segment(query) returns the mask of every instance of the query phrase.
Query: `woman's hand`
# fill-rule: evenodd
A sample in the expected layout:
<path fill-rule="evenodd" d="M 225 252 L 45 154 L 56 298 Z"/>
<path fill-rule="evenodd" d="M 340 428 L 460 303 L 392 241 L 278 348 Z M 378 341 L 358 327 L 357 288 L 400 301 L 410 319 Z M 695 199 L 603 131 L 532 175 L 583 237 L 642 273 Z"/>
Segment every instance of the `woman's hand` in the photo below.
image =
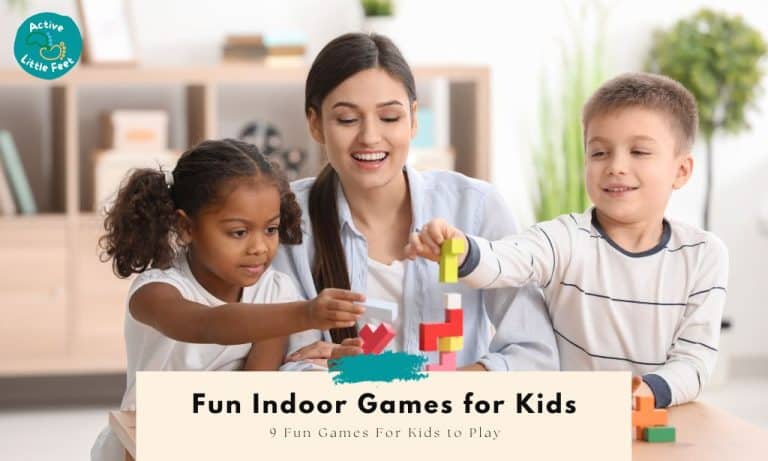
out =
<path fill-rule="evenodd" d="M 285 362 L 294 362 L 301 361 L 308 362 L 328 368 L 327 359 L 337 359 L 345 356 L 362 354 L 362 339 L 358 338 L 349 338 L 344 340 L 340 344 L 336 344 L 323 341 L 317 341 L 304 347 L 299 349 L 286 357 Z"/>
<path fill-rule="evenodd" d="M 307 312 L 309 320 L 310 328 L 325 330 L 336 328 L 344 328 L 354 326 L 361 314 L 365 311 L 364 307 L 353 303 L 365 301 L 364 295 L 347 290 L 328 288 L 321 291 L 319 295 L 307 303 Z"/>
<path fill-rule="evenodd" d="M 336 359 L 347 356 L 359 355 L 363 353 L 362 347 L 363 343 L 362 339 L 358 337 L 354 338 L 349 338 L 345 339 L 331 351 L 331 359 Z"/>
<path fill-rule="evenodd" d="M 413 260 L 417 257 L 422 257 L 439 263 L 441 252 L 441 246 L 444 241 L 454 238 L 460 238 L 465 239 L 465 251 L 459 256 L 458 263 L 460 266 L 465 260 L 468 248 L 468 242 L 466 242 L 466 236 L 458 229 L 450 225 L 444 220 L 439 218 L 430 221 L 418 232 L 411 233 L 408 243 L 405 248 L 406 257 Z"/>

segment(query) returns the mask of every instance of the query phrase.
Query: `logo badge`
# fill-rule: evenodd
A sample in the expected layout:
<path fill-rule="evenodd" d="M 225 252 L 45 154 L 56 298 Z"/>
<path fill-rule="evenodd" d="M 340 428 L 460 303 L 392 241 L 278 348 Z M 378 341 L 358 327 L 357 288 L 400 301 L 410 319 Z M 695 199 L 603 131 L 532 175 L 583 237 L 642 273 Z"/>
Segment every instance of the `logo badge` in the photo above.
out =
<path fill-rule="evenodd" d="M 14 51 L 15 57 L 20 66 L 28 73 L 36 77 L 49 80 L 61 77 L 73 68 L 79 60 L 82 52 L 82 37 L 76 24 L 70 17 L 48 12 L 42 12 L 28 18 L 22 23 L 17 32 L 14 44 Z"/>

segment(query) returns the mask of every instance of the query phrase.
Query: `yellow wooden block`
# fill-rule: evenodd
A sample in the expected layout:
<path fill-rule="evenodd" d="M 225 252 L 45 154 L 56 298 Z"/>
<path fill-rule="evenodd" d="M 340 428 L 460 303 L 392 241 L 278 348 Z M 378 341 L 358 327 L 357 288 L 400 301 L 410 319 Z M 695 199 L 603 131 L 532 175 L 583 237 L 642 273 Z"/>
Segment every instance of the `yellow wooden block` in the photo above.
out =
<path fill-rule="evenodd" d="M 441 256 L 452 256 L 459 255 L 465 252 L 465 238 L 453 238 L 447 240 L 442 243 L 441 248 Z"/>
<path fill-rule="evenodd" d="M 458 256 L 440 256 L 439 273 L 439 281 L 442 283 L 458 283 Z"/>
<path fill-rule="evenodd" d="M 463 347 L 463 336 L 459 336 L 455 337 L 443 337 L 439 338 L 438 343 L 438 350 L 441 352 L 453 352 L 461 350 Z"/>

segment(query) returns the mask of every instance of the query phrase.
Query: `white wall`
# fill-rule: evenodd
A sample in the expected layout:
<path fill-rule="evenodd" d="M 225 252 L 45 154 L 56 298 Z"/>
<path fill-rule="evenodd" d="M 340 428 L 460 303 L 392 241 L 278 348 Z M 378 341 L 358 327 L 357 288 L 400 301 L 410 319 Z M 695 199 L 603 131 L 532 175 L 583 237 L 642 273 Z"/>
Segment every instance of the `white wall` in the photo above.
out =
<path fill-rule="evenodd" d="M 523 223 L 532 223 L 529 188 L 531 167 L 529 153 L 536 117 L 537 95 L 542 69 L 553 69 L 559 61 L 558 46 L 567 36 L 566 10 L 575 16 L 582 2 L 551 0 L 528 2 L 480 0 L 399 0 L 396 32 L 392 35 L 412 64 L 437 63 L 488 64 L 492 70 L 492 154 L 495 178 Z M 361 16 L 357 0 L 269 0 L 169 1 L 132 0 L 136 32 L 142 65 L 215 64 L 225 34 L 287 28 L 304 30 L 310 41 L 310 55 L 314 55 L 322 44 L 337 34 L 360 27 Z M 719 137 L 716 143 L 716 177 L 714 227 L 731 249 L 731 277 L 728 310 L 735 323 L 731 348 L 736 355 L 768 357 L 768 336 L 762 333 L 768 325 L 768 310 L 762 309 L 762 274 L 768 273 L 768 234 L 759 230 L 756 216 L 758 207 L 768 201 L 768 194 L 763 187 L 768 178 L 768 113 L 755 112 L 749 117 L 754 130 L 736 137 Z M 654 28 L 669 26 L 678 18 L 705 6 L 741 14 L 768 39 L 768 9 L 759 1 L 648 0 L 642 1 L 604 1 L 611 9 L 607 32 L 607 53 L 612 73 L 639 69 L 650 42 L 650 33 Z M 703 197 L 703 162 L 699 162 L 692 182 L 672 198 L 669 215 L 698 225 L 700 210 Z M 13 37 L 23 14 L 9 12 L 0 5 L 0 51 L 0 67 L 15 67 L 11 51 Z M 28 13 L 46 10 L 75 15 L 74 1 L 29 1 Z M 766 107 L 767 98 L 763 95 L 757 107 Z M 702 145 L 696 145 L 695 154 L 703 154 Z"/>

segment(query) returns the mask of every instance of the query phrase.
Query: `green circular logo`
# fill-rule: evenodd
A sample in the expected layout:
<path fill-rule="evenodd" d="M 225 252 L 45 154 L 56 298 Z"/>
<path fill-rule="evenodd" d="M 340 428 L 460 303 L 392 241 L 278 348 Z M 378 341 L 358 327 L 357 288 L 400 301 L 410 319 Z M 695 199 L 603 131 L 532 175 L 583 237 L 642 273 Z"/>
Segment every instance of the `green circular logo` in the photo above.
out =
<path fill-rule="evenodd" d="M 65 74 L 75 66 L 79 60 L 82 50 L 82 38 L 78 27 L 70 17 L 48 12 L 42 12 L 34 15 L 26 19 L 19 28 L 15 37 L 14 48 L 15 57 L 20 66 L 28 73 L 36 77 L 49 80 L 58 78 Z"/>

